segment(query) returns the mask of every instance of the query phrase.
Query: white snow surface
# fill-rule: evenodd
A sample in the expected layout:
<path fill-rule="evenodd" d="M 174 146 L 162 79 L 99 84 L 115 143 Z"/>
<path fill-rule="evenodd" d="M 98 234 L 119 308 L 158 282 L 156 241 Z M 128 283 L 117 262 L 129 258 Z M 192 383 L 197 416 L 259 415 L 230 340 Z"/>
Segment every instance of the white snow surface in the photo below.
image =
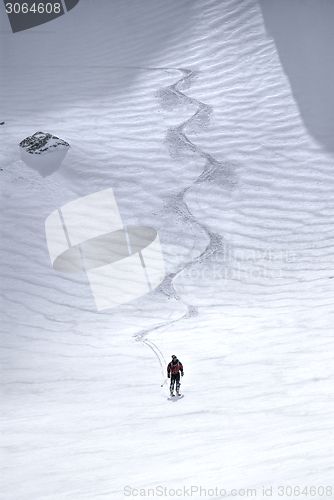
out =
<path fill-rule="evenodd" d="M 148 489 L 160 486 L 172 489 L 194 486 L 227 490 L 254 488 L 261 497 L 263 488 L 273 487 L 272 499 L 280 499 L 278 486 L 334 486 L 333 475 L 333 321 L 333 229 L 334 203 L 333 156 L 312 138 L 305 127 L 256 0 L 150 0 L 94 1 L 82 0 L 70 13 L 42 26 L 12 35 L 1 4 L 1 119 L 6 122 L 1 128 L 2 229 L 1 264 L 2 288 L 1 323 L 1 357 L 3 498 L 7 500 L 124 499 L 126 485 L 148 495 Z M 86 275 L 61 274 L 52 269 L 46 243 L 44 224 L 49 214 L 71 200 L 112 187 L 124 225 L 146 225 L 157 229 L 163 250 L 167 277 L 160 289 L 132 302 L 98 313 Z M 60 168 L 45 179 L 20 161 L 18 143 L 37 130 L 46 130 L 72 145 Z M 169 401 L 164 369 L 174 353 L 184 363 L 183 399 Z M 319 489 L 312 498 L 326 498 Z M 205 498 L 194 491 L 192 498 Z"/>

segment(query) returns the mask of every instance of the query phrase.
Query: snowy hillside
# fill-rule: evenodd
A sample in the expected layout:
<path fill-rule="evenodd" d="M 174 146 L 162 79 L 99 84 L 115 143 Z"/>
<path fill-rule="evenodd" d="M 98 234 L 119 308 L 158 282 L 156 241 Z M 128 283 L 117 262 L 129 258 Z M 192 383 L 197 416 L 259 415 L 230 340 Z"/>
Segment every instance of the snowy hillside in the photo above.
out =
<path fill-rule="evenodd" d="M 70 13 L 44 25 L 13 34 L 2 3 L 0 7 L 1 76 L 0 89 L 2 100 L 0 120 L 2 201 L 1 286 L 1 382 L 3 406 L 2 438 L 3 496 L 6 500 L 90 500 L 153 496 L 186 498 L 189 487 L 192 499 L 254 496 L 263 497 L 263 487 L 275 499 L 298 496 L 318 499 L 334 497 L 333 466 L 333 406 L 334 310 L 333 227 L 334 205 L 333 154 L 304 123 L 272 36 L 267 32 L 260 4 L 255 0 L 81 0 Z M 52 269 L 45 233 L 45 220 L 53 212 L 71 201 L 108 188 L 113 190 L 124 226 L 150 226 L 159 232 L 167 277 L 153 292 L 117 307 L 98 312 L 86 274 L 63 274 Z M 47 132 L 71 144 L 60 168 L 45 177 L 20 161 L 19 142 L 38 131 Z M 173 353 L 183 362 L 182 399 L 170 399 L 165 372 Z"/>

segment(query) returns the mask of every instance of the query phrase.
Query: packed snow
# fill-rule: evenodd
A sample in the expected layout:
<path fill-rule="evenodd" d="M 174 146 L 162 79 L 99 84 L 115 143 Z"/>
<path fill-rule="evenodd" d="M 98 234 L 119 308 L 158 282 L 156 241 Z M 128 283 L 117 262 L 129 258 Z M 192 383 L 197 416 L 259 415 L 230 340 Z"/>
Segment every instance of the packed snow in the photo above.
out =
<path fill-rule="evenodd" d="M 13 35 L 2 3 L 0 9 L 1 77 L 1 164 L 2 192 L 1 295 L 2 437 L 3 497 L 7 500 L 90 500 L 132 497 L 193 498 L 256 497 L 333 498 L 333 403 L 334 311 L 333 228 L 334 206 L 333 153 L 304 120 L 272 35 L 267 29 L 260 3 L 255 0 L 98 0 L 82 0 L 68 14 L 46 24 Z M 45 219 L 54 211 L 73 200 L 109 188 L 113 190 L 124 226 L 150 226 L 159 232 L 167 277 L 155 291 L 130 302 L 98 313 L 86 274 L 63 274 L 52 269 L 45 234 Z M 44 173 L 21 162 L 18 143 L 40 129 L 70 143 L 67 155 L 55 170 Z M 166 366 L 174 353 L 183 362 L 182 398 L 169 398 Z M 323 16 L 333 15 L 323 8 Z"/>

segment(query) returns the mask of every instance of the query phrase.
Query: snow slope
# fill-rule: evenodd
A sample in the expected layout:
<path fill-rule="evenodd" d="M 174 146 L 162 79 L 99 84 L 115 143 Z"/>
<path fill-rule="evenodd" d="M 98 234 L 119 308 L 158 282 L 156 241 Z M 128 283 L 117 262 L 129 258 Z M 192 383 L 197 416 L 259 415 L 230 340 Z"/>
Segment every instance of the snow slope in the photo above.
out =
<path fill-rule="evenodd" d="M 7 500 L 27 500 L 124 498 L 124 487 L 149 489 L 160 485 L 168 489 L 194 486 L 227 490 L 254 488 L 261 497 L 263 488 L 273 487 L 273 499 L 279 498 L 278 486 L 333 486 L 333 473 L 333 308 L 332 219 L 334 211 L 333 156 L 308 134 L 279 60 L 274 42 L 266 33 L 260 7 L 255 0 L 133 1 L 82 0 L 72 12 L 46 25 L 13 35 L 5 17 L 1 15 L 2 77 L 1 131 L 2 223 L 1 271 L 2 281 L 1 351 L 3 407 L 2 461 L 5 479 L 2 489 Z M 111 187 L 114 191 L 124 225 L 148 225 L 157 229 L 163 247 L 167 278 L 159 289 L 135 301 L 98 314 L 86 275 L 63 275 L 51 269 L 43 222 L 52 211 L 76 198 Z M 71 147 L 60 169 L 45 179 L 20 161 L 18 142 L 40 129 L 68 141 Z M 173 353 L 179 356 L 185 367 L 182 400 L 169 402 L 164 368 Z M 191 498 L 204 498 L 195 490 Z M 320 489 L 313 498 L 322 498 Z"/>

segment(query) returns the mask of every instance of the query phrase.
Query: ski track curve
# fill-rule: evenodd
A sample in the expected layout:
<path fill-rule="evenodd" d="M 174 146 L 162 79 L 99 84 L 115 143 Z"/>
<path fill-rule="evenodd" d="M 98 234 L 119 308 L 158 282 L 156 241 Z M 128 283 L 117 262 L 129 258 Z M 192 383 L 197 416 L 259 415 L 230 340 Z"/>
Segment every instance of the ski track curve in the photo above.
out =
<path fill-rule="evenodd" d="M 174 287 L 173 282 L 179 274 L 193 265 L 200 263 L 223 248 L 224 236 L 209 230 L 207 226 L 196 219 L 190 211 L 185 200 L 186 193 L 193 187 L 204 182 L 218 180 L 220 184 L 230 189 L 234 188 L 237 182 L 233 167 L 221 163 L 190 141 L 186 134 L 186 129 L 189 125 L 202 122 L 207 123 L 213 109 L 208 105 L 183 93 L 180 88 L 190 86 L 195 74 L 192 70 L 181 68 L 154 68 L 154 70 L 174 70 L 179 72 L 182 76 L 177 82 L 164 88 L 160 93 L 161 99 L 177 99 L 181 104 L 196 105 L 198 109 L 192 116 L 176 127 L 172 127 L 167 131 L 166 140 L 172 156 L 174 148 L 180 148 L 197 155 L 204 160 L 204 167 L 202 172 L 196 180 L 176 195 L 170 202 L 168 208 L 177 215 L 197 227 L 207 235 L 209 242 L 200 255 L 181 266 L 177 271 L 167 274 L 162 282 L 152 293 L 161 294 L 179 301 L 185 306 L 186 310 L 181 317 L 142 331 L 134 335 L 135 341 L 144 344 L 153 351 L 159 362 L 163 377 L 166 369 L 166 361 L 163 354 L 156 344 L 147 338 L 152 333 L 170 327 L 174 324 L 197 315 L 198 311 L 196 307 L 183 300 L 177 293 Z"/>

